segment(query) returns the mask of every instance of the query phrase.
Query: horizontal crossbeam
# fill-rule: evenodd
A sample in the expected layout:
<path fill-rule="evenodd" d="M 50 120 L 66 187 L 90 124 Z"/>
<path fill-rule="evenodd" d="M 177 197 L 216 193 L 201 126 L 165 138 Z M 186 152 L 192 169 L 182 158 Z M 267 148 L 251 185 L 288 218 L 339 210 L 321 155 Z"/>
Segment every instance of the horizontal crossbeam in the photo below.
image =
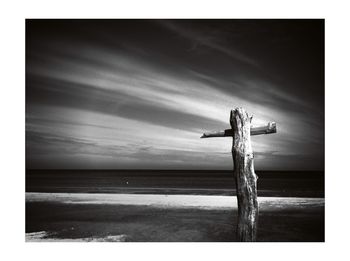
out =
<path fill-rule="evenodd" d="M 250 134 L 251 136 L 255 135 L 268 134 L 275 133 L 277 132 L 276 123 L 274 122 L 270 122 L 266 125 L 253 127 L 252 126 L 250 130 Z M 232 129 L 227 129 L 223 131 L 209 132 L 207 132 L 202 135 L 201 138 L 221 137 L 232 137 L 234 132 L 233 131 Z"/>

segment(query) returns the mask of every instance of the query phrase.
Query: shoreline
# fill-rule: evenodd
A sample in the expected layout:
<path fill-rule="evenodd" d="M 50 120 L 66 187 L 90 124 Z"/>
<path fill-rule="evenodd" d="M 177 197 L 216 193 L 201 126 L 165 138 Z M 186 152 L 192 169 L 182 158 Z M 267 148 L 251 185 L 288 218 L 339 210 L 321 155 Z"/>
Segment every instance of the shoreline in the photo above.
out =
<path fill-rule="evenodd" d="M 26 192 L 25 197 L 26 203 L 46 203 L 44 202 L 67 204 L 96 204 L 119 205 L 132 205 L 143 206 L 176 208 L 177 207 L 184 208 L 190 207 L 212 209 L 220 209 L 224 208 L 228 209 L 237 208 L 237 201 L 236 196 L 208 195 L 178 195 L 156 194 L 134 194 L 88 193 L 53 193 L 31 192 Z M 301 208 L 315 206 L 324 206 L 325 198 L 295 197 L 258 197 L 260 208 L 275 208 L 279 209 L 284 208 Z"/>

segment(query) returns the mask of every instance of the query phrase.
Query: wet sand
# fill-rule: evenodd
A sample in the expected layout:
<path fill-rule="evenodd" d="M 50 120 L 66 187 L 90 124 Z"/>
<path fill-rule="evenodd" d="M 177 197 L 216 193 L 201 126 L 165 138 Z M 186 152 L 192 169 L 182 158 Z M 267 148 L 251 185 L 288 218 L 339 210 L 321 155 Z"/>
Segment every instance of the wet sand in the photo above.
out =
<path fill-rule="evenodd" d="M 235 229 L 237 210 L 236 197 L 229 196 L 185 195 L 113 194 L 64 193 L 26 193 L 26 242 L 54 241 L 119 242 L 123 241 L 140 242 L 163 242 L 167 241 L 184 242 L 213 242 L 236 241 Z M 259 201 L 260 211 L 259 220 L 258 241 L 283 242 L 304 242 L 309 241 L 320 242 L 324 241 L 324 198 L 260 197 Z"/>

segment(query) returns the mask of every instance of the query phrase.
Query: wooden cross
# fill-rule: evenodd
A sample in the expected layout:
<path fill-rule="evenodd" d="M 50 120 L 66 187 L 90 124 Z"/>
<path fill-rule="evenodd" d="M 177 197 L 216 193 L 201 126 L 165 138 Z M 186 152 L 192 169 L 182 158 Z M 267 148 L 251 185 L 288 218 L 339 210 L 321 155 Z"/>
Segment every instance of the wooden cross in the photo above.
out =
<path fill-rule="evenodd" d="M 230 117 L 230 121 L 231 129 L 217 132 L 204 133 L 201 138 L 220 137 L 233 137 L 232 154 L 234 166 L 234 175 L 236 183 L 238 208 L 238 214 L 237 233 L 238 241 L 248 242 L 251 241 L 256 241 L 258 212 L 259 213 L 257 197 L 257 175 L 255 174 L 253 160 L 254 157 L 252 149 L 250 136 L 253 135 L 276 133 L 276 122 L 269 122 L 266 126 L 252 127 L 251 124 L 252 119 L 243 108 L 236 108 L 235 110 L 231 110 Z"/>

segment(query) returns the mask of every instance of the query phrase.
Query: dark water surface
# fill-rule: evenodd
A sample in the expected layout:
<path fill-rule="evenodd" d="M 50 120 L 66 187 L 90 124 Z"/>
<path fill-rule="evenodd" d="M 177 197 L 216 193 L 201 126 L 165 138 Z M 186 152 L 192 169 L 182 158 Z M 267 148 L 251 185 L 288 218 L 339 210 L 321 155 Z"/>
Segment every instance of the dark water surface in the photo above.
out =
<path fill-rule="evenodd" d="M 187 194 L 210 195 L 235 195 L 235 183 L 232 171 L 214 170 L 103 170 L 26 170 L 26 192 L 58 192 L 81 193 L 117 193 L 158 194 Z M 324 172 L 292 171 L 294 172 L 274 171 L 256 171 L 258 178 L 258 192 L 259 196 L 300 197 L 324 197 Z"/>

